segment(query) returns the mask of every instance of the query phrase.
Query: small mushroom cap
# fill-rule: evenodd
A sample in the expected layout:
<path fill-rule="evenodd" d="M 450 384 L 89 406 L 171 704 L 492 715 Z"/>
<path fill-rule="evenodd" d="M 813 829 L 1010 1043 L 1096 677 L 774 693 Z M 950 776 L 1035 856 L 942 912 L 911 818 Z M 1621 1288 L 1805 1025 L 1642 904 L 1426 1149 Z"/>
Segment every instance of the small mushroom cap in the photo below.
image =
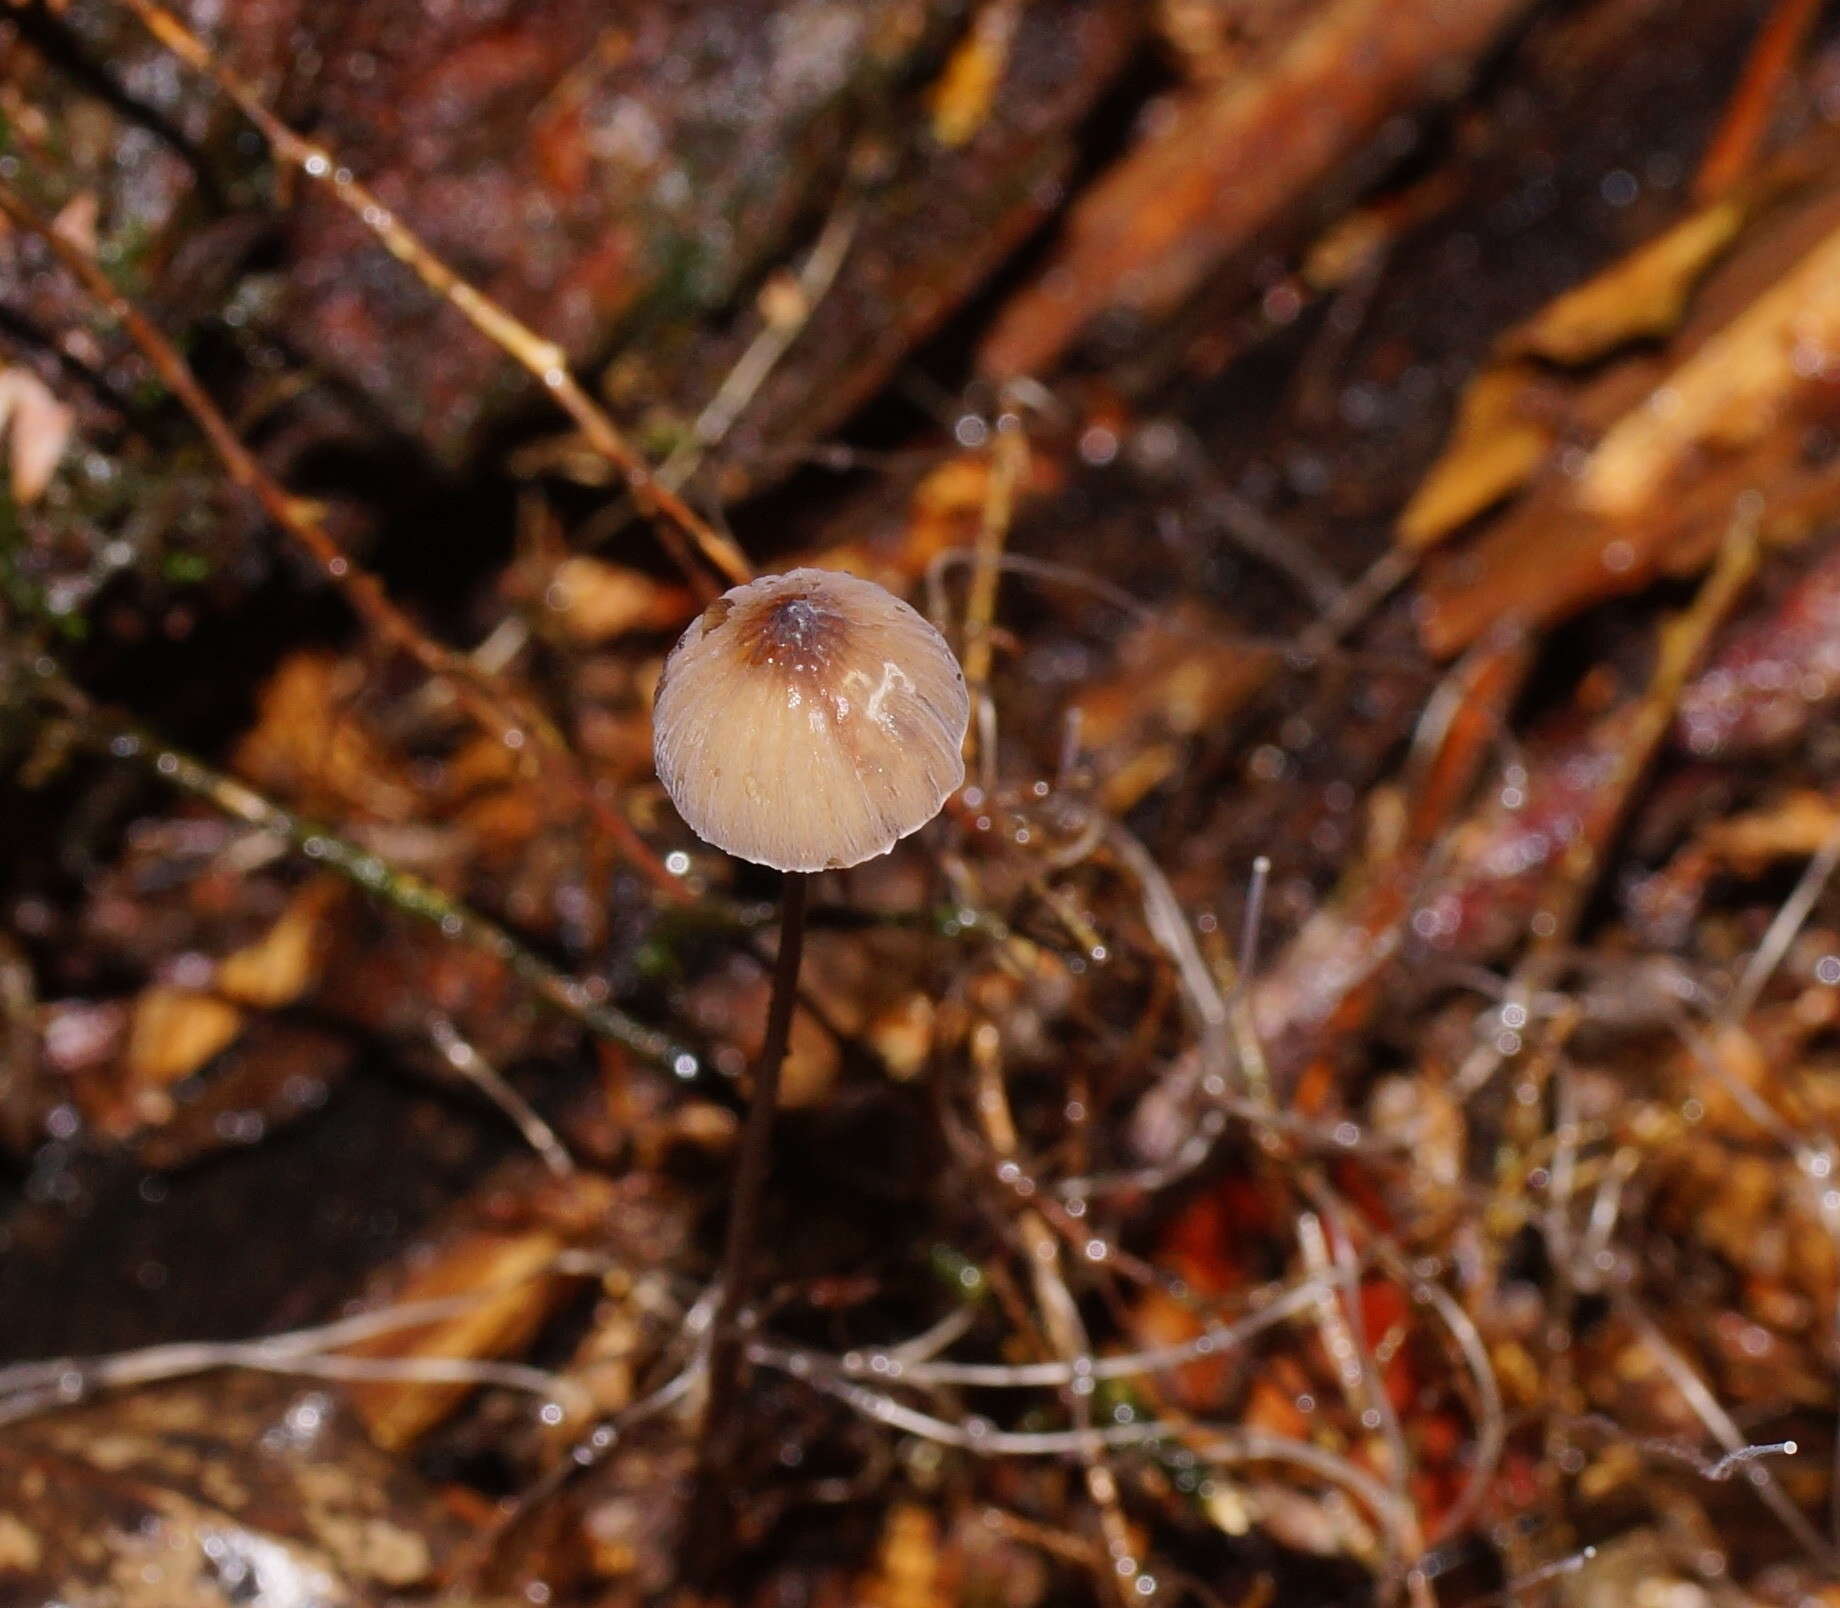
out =
<path fill-rule="evenodd" d="M 715 601 L 689 626 L 666 660 L 654 700 L 654 751 L 657 773 L 683 818 L 702 839 L 738 857 L 787 872 L 849 867 L 881 854 L 933 818 L 964 777 L 962 750 L 970 703 L 962 670 L 942 636 L 917 611 L 876 584 L 839 572 L 803 568 L 740 585 Z"/>

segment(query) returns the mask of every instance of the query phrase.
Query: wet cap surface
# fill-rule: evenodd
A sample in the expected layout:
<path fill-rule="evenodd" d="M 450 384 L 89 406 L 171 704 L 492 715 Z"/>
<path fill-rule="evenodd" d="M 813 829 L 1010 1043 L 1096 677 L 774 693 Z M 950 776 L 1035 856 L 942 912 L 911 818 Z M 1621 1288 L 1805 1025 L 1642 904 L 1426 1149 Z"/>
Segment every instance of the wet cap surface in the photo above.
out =
<path fill-rule="evenodd" d="M 752 581 L 723 595 L 690 625 L 665 663 L 654 706 L 654 758 L 660 779 L 687 823 L 706 841 L 739 857 L 785 871 L 813 871 L 850 866 L 880 854 L 931 819 L 964 779 L 962 745 L 970 713 L 963 673 L 944 639 L 918 612 L 876 584 L 837 572 L 801 569 Z"/>

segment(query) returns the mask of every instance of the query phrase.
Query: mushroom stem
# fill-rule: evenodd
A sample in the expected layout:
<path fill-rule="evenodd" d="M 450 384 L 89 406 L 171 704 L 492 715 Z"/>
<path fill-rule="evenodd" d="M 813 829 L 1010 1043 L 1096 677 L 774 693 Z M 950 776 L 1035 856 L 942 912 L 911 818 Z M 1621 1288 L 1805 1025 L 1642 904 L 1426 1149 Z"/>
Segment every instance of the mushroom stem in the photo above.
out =
<path fill-rule="evenodd" d="M 790 871 L 782 877 L 780 932 L 765 1037 L 756 1067 L 734 1183 L 720 1273 L 721 1294 L 714 1322 L 692 1518 L 692 1537 L 706 1544 L 687 1556 L 712 1561 L 725 1549 L 730 1504 L 722 1484 L 737 1430 L 736 1406 L 742 1383 L 745 1338 L 743 1316 L 754 1283 L 756 1242 L 771 1154 L 771 1141 L 781 1073 L 788 1045 L 802 955 L 809 876 Z"/>

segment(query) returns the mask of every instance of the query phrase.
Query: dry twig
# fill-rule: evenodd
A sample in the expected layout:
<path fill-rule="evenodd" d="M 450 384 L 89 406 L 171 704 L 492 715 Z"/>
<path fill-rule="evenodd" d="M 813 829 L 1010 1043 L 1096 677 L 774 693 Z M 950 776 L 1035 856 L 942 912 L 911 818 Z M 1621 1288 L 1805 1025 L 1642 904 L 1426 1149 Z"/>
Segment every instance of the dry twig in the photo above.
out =
<path fill-rule="evenodd" d="M 394 213 L 328 150 L 294 132 L 270 110 L 254 89 L 218 60 L 205 43 L 157 0 L 122 0 L 156 39 L 217 85 L 259 130 L 277 157 L 326 187 L 392 254 L 481 333 L 526 369 L 573 419 L 588 444 L 618 468 L 636 505 L 654 521 L 689 580 L 711 596 L 707 573 L 694 561 L 693 553 L 732 584 L 750 579 L 752 569 L 738 547 L 706 522 L 652 471 L 603 409 L 588 396 L 571 374 L 566 353 L 556 344 L 540 336 L 438 259 Z"/>

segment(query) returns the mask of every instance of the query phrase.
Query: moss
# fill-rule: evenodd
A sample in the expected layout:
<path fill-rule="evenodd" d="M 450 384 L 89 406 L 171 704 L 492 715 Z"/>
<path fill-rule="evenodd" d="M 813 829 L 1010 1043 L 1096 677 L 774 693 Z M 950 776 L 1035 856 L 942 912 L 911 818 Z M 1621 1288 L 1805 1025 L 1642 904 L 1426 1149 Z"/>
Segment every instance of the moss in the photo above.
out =
<path fill-rule="evenodd" d="M 0 481 L 0 598 L 7 612 L 52 630 L 68 642 L 81 642 L 89 636 L 89 621 L 78 611 L 57 608 L 47 587 L 27 560 L 27 535 L 17 504 L 9 489 Z"/>
<path fill-rule="evenodd" d="M 163 578 L 177 585 L 191 585 L 200 583 L 209 578 L 215 567 L 211 560 L 203 554 L 188 552 L 170 552 L 162 556 L 160 569 Z"/>

